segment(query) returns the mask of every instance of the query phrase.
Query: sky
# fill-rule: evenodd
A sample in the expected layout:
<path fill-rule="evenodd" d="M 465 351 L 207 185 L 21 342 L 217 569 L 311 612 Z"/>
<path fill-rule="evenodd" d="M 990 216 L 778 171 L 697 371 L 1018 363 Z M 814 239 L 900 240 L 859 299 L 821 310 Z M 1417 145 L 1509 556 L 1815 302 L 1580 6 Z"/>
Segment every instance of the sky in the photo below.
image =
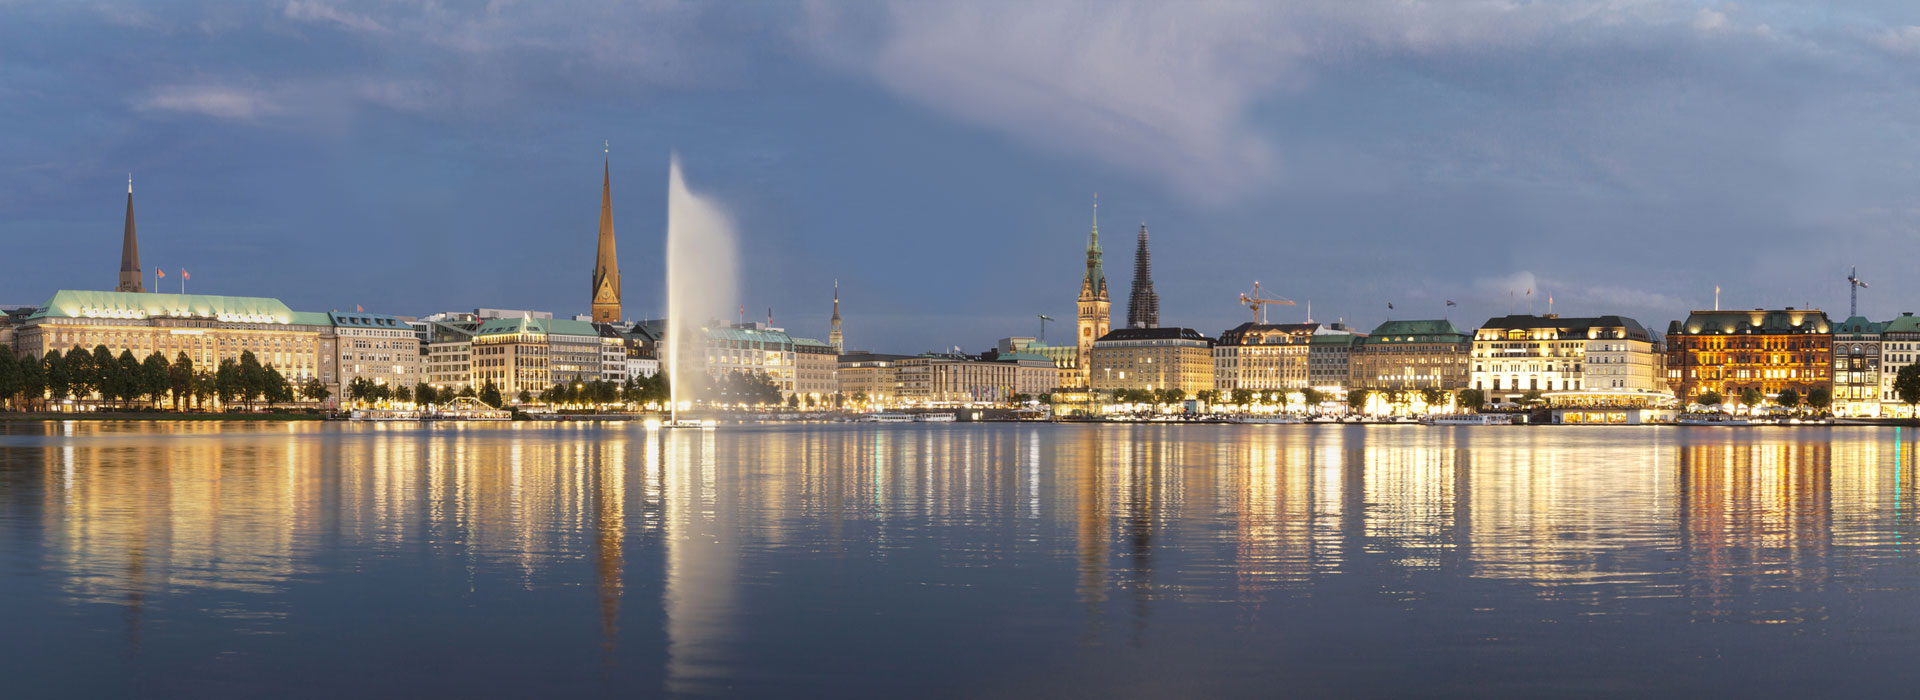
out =
<path fill-rule="evenodd" d="M 144 266 L 192 272 L 191 292 L 276 297 L 298 310 L 354 309 L 410 315 L 488 307 L 587 313 L 603 157 L 609 161 L 628 317 L 661 314 L 667 163 L 678 152 L 690 187 L 721 202 L 738 228 L 746 316 L 824 339 L 836 278 L 849 348 L 911 353 L 1037 333 L 1039 313 L 1071 323 L 1096 194 L 1116 319 L 1124 320 L 1137 229 L 1148 226 L 1162 322 L 1215 334 L 1249 318 L 1236 297 L 1253 285 L 1301 304 L 1271 310 L 1272 321 L 1341 320 L 1364 331 L 1391 318 L 1450 317 L 1464 328 L 1508 312 L 1633 316 L 1655 330 L 1720 298 L 1726 308 L 1812 306 L 1846 316 L 1849 266 L 1860 266 L 1862 313 L 1877 320 L 1920 309 L 1920 277 L 1906 273 L 1920 243 L 1920 4 L 1905 2 L 1683 2 L 1676 0 L 1310 0 L 1298 2 L 593 2 L 0 2 L 0 260 L 0 305 L 38 304 L 58 289 L 110 289 L 117 278 L 126 178 L 132 173 Z"/>

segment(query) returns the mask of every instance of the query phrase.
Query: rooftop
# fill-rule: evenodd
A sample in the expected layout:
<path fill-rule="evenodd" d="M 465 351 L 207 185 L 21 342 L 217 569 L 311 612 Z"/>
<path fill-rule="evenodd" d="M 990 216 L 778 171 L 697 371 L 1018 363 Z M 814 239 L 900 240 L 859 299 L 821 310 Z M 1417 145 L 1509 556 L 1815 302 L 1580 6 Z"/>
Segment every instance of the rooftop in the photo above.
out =
<path fill-rule="evenodd" d="M 28 318 L 98 318 L 121 319 L 172 318 L 212 318 L 220 321 L 289 324 L 296 323 L 294 312 L 279 300 L 270 298 L 175 294 L 70 290 L 59 290 Z"/>

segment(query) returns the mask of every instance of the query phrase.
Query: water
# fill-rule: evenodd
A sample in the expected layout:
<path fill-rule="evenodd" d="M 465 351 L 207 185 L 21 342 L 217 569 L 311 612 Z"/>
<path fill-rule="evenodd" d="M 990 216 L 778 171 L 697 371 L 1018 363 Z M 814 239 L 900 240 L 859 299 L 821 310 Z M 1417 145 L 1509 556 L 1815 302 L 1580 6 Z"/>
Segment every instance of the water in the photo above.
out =
<path fill-rule="evenodd" d="M 707 343 L 704 327 L 734 314 L 737 295 L 737 256 L 732 221 L 716 201 L 694 193 L 686 185 L 677 154 L 670 158 L 668 185 L 668 216 L 666 240 L 665 293 L 668 304 L 665 362 L 672 405 L 676 411 L 685 403 L 708 398 L 699 394 L 704 390 Z"/>
<path fill-rule="evenodd" d="M 1913 431 L 1882 429 L 1465 428 L 1296 426 L 826 425 L 648 432 L 638 426 L 94 423 L 0 424 L 0 657 L 9 697 L 660 696 L 936 697 L 1862 695 L 1911 692 L 1920 637 L 1920 552 L 1915 551 Z"/>

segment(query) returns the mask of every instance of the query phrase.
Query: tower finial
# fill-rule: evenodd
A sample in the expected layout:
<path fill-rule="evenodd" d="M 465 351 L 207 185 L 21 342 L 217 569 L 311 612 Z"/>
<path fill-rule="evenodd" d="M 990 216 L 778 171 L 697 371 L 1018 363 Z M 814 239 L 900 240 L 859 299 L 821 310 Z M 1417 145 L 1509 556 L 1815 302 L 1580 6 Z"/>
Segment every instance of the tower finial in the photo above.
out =
<path fill-rule="evenodd" d="M 610 154 L 610 140 L 603 140 L 603 153 Z"/>
<path fill-rule="evenodd" d="M 128 182 L 128 193 L 132 195 L 133 189 L 133 177 L 131 173 L 129 173 Z"/>

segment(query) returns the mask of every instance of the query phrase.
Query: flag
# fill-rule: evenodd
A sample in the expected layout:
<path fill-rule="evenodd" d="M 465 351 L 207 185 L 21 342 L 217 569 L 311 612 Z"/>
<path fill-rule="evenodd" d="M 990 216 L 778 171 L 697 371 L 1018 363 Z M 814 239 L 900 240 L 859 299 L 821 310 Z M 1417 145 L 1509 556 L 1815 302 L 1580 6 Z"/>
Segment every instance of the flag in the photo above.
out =
<path fill-rule="evenodd" d="M 156 268 L 156 279 L 164 278 L 164 270 L 160 268 Z"/>
<path fill-rule="evenodd" d="M 1530 296 L 1531 294 L 1531 290 L 1530 288 L 1526 290 L 1525 295 L 1526 296 Z"/>
<path fill-rule="evenodd" d="M 1551 306 L 1553 303 L 1553 298 L 1550 294 L 1549 299 L 1549 305 Z"/>
<path fill-rule="evenodd" d="M 356 312 L 364 312 L 364 310 L 362 306 L 357 304 L 356 305 Z"/>
<path fill-rule="evenodd" d="M 1390 311 L 1394 308 L 1393 304 L 1390 302 L 1387 303 L 1387 307 Z"/>
<path fill-rule="evenodd" d="M 1450 300 L 1446 300 L 1445 305 L 1448 307 L 1453 307 L 1458 305 L 1454 301 Z"/>
<path fill-rule="evenodd" d="M 181 271 L 181 275 L 183 280 L 190 280 L 190 276 L 187 271 L 183 268 Z"/>

